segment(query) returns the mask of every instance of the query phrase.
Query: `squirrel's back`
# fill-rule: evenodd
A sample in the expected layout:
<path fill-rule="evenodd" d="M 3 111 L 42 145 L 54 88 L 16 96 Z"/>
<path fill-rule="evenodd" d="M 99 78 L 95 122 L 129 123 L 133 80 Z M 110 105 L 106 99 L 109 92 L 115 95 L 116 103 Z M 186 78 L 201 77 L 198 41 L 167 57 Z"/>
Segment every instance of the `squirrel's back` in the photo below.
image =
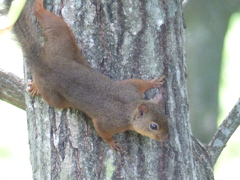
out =
<path fill-rule="evenodd" d="M 41 96 L 51 105 L 59 108 L 74 107 L 84 111 L 87 113 L 92 112 L 97 112 L 98 108 L 104 105 L 111 106 L 111 104 L 120 103 L 127 103 L 134 100 L 141 99 L 141 97 L 137 91 L 136 88 L 131 85 L 121 85 L 107 77 L 106 76 L 94 71 L 87 63 L 77 45 L 72 32 L 62 18 L 44 9 L 42 0 L 35 0 L 33 5 L 28 1 L 15 27 L 15 31 L 19 41 L 31 67 L 34 82 Z M 33 22 L 33 14 L 32 9 L 42 27 L 42 31 L 45 37 L 44 47 L 42 47 L 39 41 L 39 35 L 36 23 Z M 106 106 L 106 110 L 110 108 Z"/>
<path fill-rule="evenodd" d="M 40 94 L 50 105 L 56 108 L 65 108 L 72 107 L 83 111 L 93 118 L 93 123 L 99 135 L 114 149 L 122 152 L 122 148 L 116 142 L 113 138 L 113 134 L 128 130 L 134 130 L 144 135 L 154 139 L 164 141 L 168 136 L 168 129 L 166 117 L 161 110 L 161 105 L 163 100 L 162 96 L 155 96 L 155 98 L 149 101 L 143 100 L 142 96 L 144 92 L 150 89 L 162 86 L 165 81 L 165 76 L 148 81 L 137 79 L 125 80 L 120 83 L 112 80 L 108 77 L 93 70 L 87 63 L 77 45 L 72 32 L 62 18 L 44 9 L 43 4 L 43 0 L 35 0 L 33 7 L 34 13 L 40 23 L 45 40 L 43 48 L 41 45 L 37 27 L 32 18 L 32 4 L 28 1 L 15 27 L 15 31 L 24 53 L 28 60 L 33 77 L 30 90 L 32 95 Z"/>

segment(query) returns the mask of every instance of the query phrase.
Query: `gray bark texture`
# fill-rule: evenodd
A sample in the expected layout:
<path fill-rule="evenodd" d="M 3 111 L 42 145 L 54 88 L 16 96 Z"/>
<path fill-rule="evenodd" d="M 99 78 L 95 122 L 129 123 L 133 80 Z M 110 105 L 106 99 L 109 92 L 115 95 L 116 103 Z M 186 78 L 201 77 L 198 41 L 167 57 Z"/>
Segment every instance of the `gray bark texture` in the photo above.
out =
<path fill-rule="evenodd" d="M 34 179 L 175 179 L 179 180 L 208 179 L 213 179 L 212 167 L 207 160 L 205 163 L 209 169 L 203 169 L 201 165 L 196 166 L 196 155 L 193 151 L 199 148 L 199 143 L 196 147 L 191 138 L 188 119 L 188 105 L 186 85 L 186 66 L 183 52 L 184 46 L 183 12 L 180 2 L 174 1 L 97 1 L 65 1 L 61 4 L 48 4 L 48 8 L 54 5 L 53 12 L 62 15 L 73 31 L 85 57 L 96 70 L 114 79 L 119 80 L 130 78 L 150 79 L 154 76 L 167 75 L 167 93 L 166 112 L 169 119 L 170 133 L 170 140 L 162 144 L 133 132 L 127 132 L 115 136 L 118 140 L 122 141 L 127 153 L 123 156 L 111 150 L 97 135 L 90 120 L 84 120 L 80 112 L 71 109 L 60 111 L 49 107 L 39 98 L 32 100 L 27 96 L 28 108 L 30 145 L 32 154 L 31 158 Z M 204 152 L 198 152 L 202 157 Z M 207 159 L 207 153 L 202 159 Z M 152 97 L 153 92 L 147 95 Z"/>
<path fill-rule="evenodd" d="M 186 71 L 184 41 L 184 23 L 182 6 L 180 1 L 168 0 L 157 1 L 153 0 L 146 1 L 142 0 L 127 1 L 123 0 L 113 1 L 96 0 L 84 1 L 64 0 L 66 1 L 45 1 L 46 8 L 53 12 L 61 15 L 73 30 L 79 46 L 91 66 L 98 71 L 116 80 L 135 78 L 150 79 L 154 76 L 159 76 L 163 74 L 167 76 L 166 87 L 166 97 L 165 110 L 169 121 L 170 137 L 166 142 L 161 143 L 142 136 L 134 132 L 129 131 L 116 135 L 116 139 L 122 141 L 122 145 L 126 147 L 125 156 L 113 151 L 107 144 L 103 142 L 94 129 L 91 120 L 78 110 L 70 109 L 58 110 L 48 106 L 41 97 L 33 98 L 26 94 L 28 121 L 29 141 L 31 156 L 30 155 L 34 180 L 53 180 L 78 180 L 82 179 L 89 180 L 97 179 L 102 180 L 108 179 L 171 180 L 213 180 L 213 166 L 220 153 L 214 154 L 215 142 L 223 142 L 217 147 L 222 148 L 226 140 L 218 131 L 211 144 L 205 146 L 192 136 L 189 123 L 189 111 L 186 84 Z M 146 98 L 152 98 L 158 91 L 154 90 L 147 93 Z M 240 122 L 236 121 L 234 125 L 227 123 L 234 131 Z M 233 114 L 239 114 L 239 104 Z M 30 76 L 26 67 L 26 81 Z"/>

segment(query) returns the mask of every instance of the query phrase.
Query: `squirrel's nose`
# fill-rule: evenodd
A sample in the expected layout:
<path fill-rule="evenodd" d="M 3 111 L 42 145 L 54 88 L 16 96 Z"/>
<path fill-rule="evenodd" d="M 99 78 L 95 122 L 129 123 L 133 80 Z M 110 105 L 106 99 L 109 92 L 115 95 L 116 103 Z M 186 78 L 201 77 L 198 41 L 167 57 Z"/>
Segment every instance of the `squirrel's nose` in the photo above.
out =
<path fill-rule="evenodd" d="M 169 137 L 169 134 L 167 133 L 163 134 L 161 134 L 157 135 L 156 139 L 162 142 L 166 141 Z"/>

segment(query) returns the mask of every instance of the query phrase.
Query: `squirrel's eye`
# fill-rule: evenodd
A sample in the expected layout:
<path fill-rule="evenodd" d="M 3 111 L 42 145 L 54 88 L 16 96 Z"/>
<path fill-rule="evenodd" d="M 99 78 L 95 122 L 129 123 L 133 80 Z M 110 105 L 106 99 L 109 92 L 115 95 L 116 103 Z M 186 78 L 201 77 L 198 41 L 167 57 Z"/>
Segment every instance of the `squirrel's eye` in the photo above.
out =
<path fill-rule="evenodd" d="M 150 127 L 151 130 L 158 130 L 159 127 L 158 126 L 156 123 L 151 123 L 149 127 Z"/>

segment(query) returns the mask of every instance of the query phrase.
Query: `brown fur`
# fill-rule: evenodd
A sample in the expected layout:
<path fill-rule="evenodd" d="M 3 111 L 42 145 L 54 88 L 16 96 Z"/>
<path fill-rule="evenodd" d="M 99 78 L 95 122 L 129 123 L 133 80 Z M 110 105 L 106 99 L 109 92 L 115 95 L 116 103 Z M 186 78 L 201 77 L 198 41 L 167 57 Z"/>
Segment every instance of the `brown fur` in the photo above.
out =
<path fill-rule="evenodd" d="M 82 55 L 76 43 L 72 32 L 63 19 L 52 13 L 44 9 L 43 4 L 43 0 L 36 0 L 34 4 L 34 13 L 43 28 L 43 34 L 47 38 L 43 48 L 41 48 L 37 39 L 31 36 L 37 36 L 36 30 L 31 23 L 22 21 L 26 21 L 26 17 L 17 23 L 18 32 L 25 34 L 24 38 L 33 38 L 33 43 L 21 37 L 19 38 L 26 55 L 30 58 L 31 69 L 33 76 L 33 82 L 29 84 L 31 95 L 39 94 L 52 106 L 58 108 L 65 108 L 72 107 L 83 111 L 93 119 L 94 125 L 96 130 L 103 140 L 109 144 L 114 149 L 123 153 L 122 147 L 116 143 L 112 136 L 117 133 L 127 130 L 134 130 L 142 134 L 150 137 L 156 140 L 164 141 L 168 136 L 168 127 L 166 118 L 161 109 L 162 97 L 158 97 L 153 100 L 147 101 L 143 100 L 143 93 L 149 89 L 162 86 L 165 76 L 163 76 L 159 79 L 156 78 L 150 81 L 146 81 L 138 79 L 133 79 L 116 82 L 104 75 L 96 72 L 88 65 L 86 60 Z M 38 49 L 24 45 L 27 43 L 31 43 Z M 158 128 L 154 131 L 149 127 L 153 124 Z M 24 24 L 29 30 L 26 32 L 22 31 Z M 23 18 L 27 10 L 25 9 L 23 13 Z"/>

